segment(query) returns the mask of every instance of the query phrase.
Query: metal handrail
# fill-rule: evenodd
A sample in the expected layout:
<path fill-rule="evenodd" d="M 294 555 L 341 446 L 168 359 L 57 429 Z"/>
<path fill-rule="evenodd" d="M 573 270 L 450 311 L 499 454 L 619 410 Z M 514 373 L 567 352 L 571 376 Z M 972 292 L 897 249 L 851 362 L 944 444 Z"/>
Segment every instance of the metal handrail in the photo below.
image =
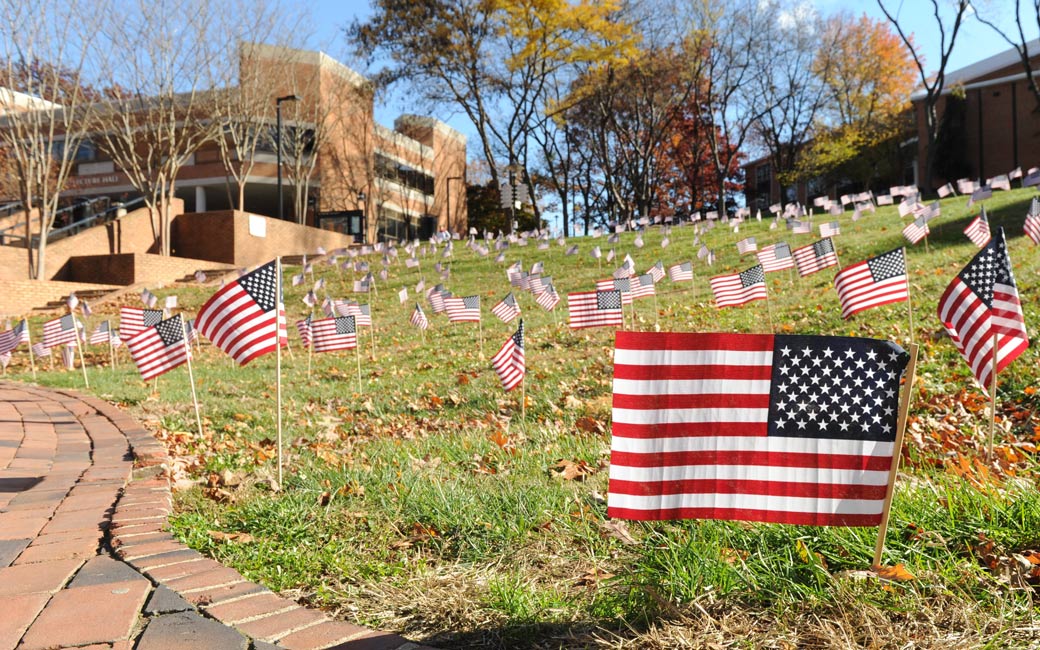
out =
<path fill-rule="evenodd" d="M 91 227 L 112 221 L 118 218 L 118 210 L 127 208 L 144 202 L 144 198 L 140 197 L 131 201 L 111 203 L 108 207 L 74 223 L 57 228 L 53 228 L 48 231 L 48 242 L 59 240 Z M 25 221 L 0 231 L 0 244 L 4 244 L 8 241 L 25 241 L 25 236 L 18 234 L 8 234 L 8 232 L 20 227 L 24 228 Z M 59 215 L 104 201 L 110 201 L 109 197 L 100 197 L 88 200 L 85 204 L 76 204 L 64 207 L 55 212 L 55 220 Z M 32 235 L 31 244 L 37 246 L 39 239 L 39 235 Z"/>

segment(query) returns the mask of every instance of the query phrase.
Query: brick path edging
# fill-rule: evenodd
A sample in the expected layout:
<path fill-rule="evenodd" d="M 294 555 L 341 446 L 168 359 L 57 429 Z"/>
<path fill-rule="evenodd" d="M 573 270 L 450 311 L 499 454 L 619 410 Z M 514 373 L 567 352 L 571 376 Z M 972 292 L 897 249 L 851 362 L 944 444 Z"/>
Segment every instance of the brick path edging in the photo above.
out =
<path fill-rule="evenodd" d="M 82 402 L 109 420 L 125 437 L 133 458 L 133 470 L 115 508 L 109 528 L 110 545 L 122 560 L 152 580 L 160 589 L 167 588 L 207 615 L 257 641 L 272 644 L 291 650 L 421 650 L 425 648 L 400 636 L 330 619 L 322 612 L 304 607 L 244 578 L 240 573 L 200 554 L 176 540 L 167 530 L 167 519 L 172 510 L 172 493 L 169 481 L 162 471 L 168 457 L 165 447 L 132 417 L 105 401 L 68 390 L 53 390 L 59 394 Z"/>

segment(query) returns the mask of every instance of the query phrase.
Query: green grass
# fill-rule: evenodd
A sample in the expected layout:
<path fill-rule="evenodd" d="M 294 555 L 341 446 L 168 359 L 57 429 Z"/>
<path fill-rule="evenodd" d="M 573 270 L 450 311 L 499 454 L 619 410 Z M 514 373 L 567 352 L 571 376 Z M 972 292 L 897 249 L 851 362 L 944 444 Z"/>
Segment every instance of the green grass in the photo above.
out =
<path fill-rule="evenodd" d="M 490 356 L 515 328 L 490 316 L 489 308 L 508 291 L 503 264 L 476 257 L 458 242 L 452 259 L 422 258 L 427 285 L 434 283 L 433 263 L 451 264 L 447 287 L 458 295 L 480 294 L 484 304 L 483 353 L 475 325 L 450 325 L 436 316 L 424 339 L 406 323 L 413 303 L 397 304 L 397 289 L 414 286 L 419 273 L 396 263 L 372 300 L 379 344 L 374 356 L 368 332 L 363 335 L 361 392 L 353 352 L 315 356 L 309 364 L 293 333 L 294 356 L 283 358 L 285 479 L 277 490 L 273 356 L 236 369 L 220 352 L 204 344 L 194 366 L 207 432 L 197 435 L 185 369 L 160 377 L 157 391 L 140 381 L 124 355 L 114 370 L 100 352 L 88 356 L 92 392 L 122 405 L 159 434 L 174 455 L 174 478 L 195 486 L 178 492 L 173 530 L 185 542 L 271 587 L 360 623 L 394 629 L 441 647 L 783 647 L 849 647 L 1028 647 L 1039 635 L 1033 607 L 1038 582 L 1019 561 L 1040 546 L 1040 494 L 1034 446 L 1040 438 L 1035 347 L 1001 373 L 1000 461 L 985 463 L 985 402 L 935 315 L 938 297 L 976 250 L 961 232 L 971 217 L 961 198 L 946 201 L 928 244 L 908 248 L 915 339 L 921 348 L 907 448 L 886 545 L 885 564 L 903 564 L 915 579 L 892 582 L 861 578 L 872 556 L 877 529 L 803 527 L 708 521 L 628 523 L 629 539 L 605 527 L 613 335 L 604 329 L 573 333 L 565 328 L 565 300 L 555 318 L 518 293 L 527 327 L 527 419 L 520 418 L 519 392 L 503 394 L 489 365 Z M 906 303 L 866 311 L 843 322 L 829 269 L 802 280 L 786 272 L 767 275 L 770 301 L 716 311 L 706 278 L 752 266 L 752 257 L 738 258 L 734 242 L 753 234 L 761 246 L 783 239 L 797 246 L 813 241 L 753 222 L 735 234 L 723 226 L 701 236 L 719 255 L 712 269 L 695 260 L 695 285 L 661 282 L 657 299 L 639 300 L 627 327 L 644 330 L 765 332 L 800 333 L 870 336 L 910 342 Z M 1032 192 L 1017 189 L 986 202 L 992 225 L 1006 225 L 1028 329 L 1040 324 L 1040 253 L 1020 232 Z M 588 240 L 577 257 L 564 257 L 564 249 L 509 248 L 507 262 L 542 260 L 561 294 L 589 287 L 613 269 L 587 255 L 606 239 Z M 901 245 L 902 221 L 891 207 L 854 223 L 844 214 L 837 246 L 843 266 Z M 692 228 L 673 228 L 670 247 L 661 249 L 657 230 L 636 250 L 628 233 L 616 250 L 633 255 L 641 272 L 661 258 L 667 265 L 696 257 Z M 195 311 L 215 288 L 177 285 L 155 293 L 175 293 L 187 314 Z M 333 297 L 344 297 L 353 274 L 315 263 Z M 44 371 L 40 384 L 82 388 L 80 372 Z M 584 462 L 590 472 L 582 481 L 565 481 L 553 471 L 559 461 Z M 290 320 L 304 316 L 303 287 L 285 287 Z M 208 531 L 250 534 L 254 541 L 217 541 Z M 118 311 L 118 305 L 97 305 L 91 324 Z M 29 370 L 17 359 L 8 376 L 26 381 Z"/>

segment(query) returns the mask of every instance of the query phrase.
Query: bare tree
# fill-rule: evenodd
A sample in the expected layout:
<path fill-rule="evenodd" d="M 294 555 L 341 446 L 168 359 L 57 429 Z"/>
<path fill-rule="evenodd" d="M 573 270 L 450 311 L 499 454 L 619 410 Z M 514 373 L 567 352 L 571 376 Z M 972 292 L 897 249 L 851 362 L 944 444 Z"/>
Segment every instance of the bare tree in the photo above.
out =
<path fill-rule="evenodd" d="M 945 85 L 946 68 L 960 28 L 971 5 L 970 0 L 954 0 L 954 14 L 949 25 L 942 15 L 940 0 L 930 0 L 934 21 L 938 34 L 940 56 L 937 70 L 930 74 L 926 71 L 923 56 L 914 45 L 912 36 L 905 31 L 899 21 L 898 15 L 893 15 L 883 0 L 876 1 L 888 20 L 896 30 L 904 44 L 912 54 L 925 94 L 923 101 L 925 114 L 927 142 L 925 172 L 923 181 L 925 189 L 933 190 L 933 178 L 936 162 L 936 148 L 940 127 L 936 107 Z"/>
<path fill-rule="evenodd" d="M 1019 56 L 1026 76 L 1026 83 L 1036 102 L 1035 112 L 1040 112 L 1040 87 L 1036 82 L 1034 66 L 1030 58 L 1037 53 L 1030 54 L 1029 43 L 1025 33 L 1028 16 L 1024 18 L 1021 11 L 1021 0 L 1015 0 L 1015 26 L 1017 33 L 1017 40 L 1009 36 L 1007 32 L 994 22 L 979 15 L 977 7 L 975 14 L 979 21 L 988 26 L 1010 45 L 1015 49 Z M 1032 17 L 1036 22 L 1037 27 L 1040 27 L 1040 0 L 1026 0 L 1028 6 L 1032 6 Z"/>
<path fill-rule="evenodd" d="M 46 252 L 49 232 L 53 226 L 61 194 L 77 162 L 77 154 L 86 142 L 89 120 L 96 96 L 85 81 L 85 65 L 91 50 L 91 42 L 85 37 L 93 31 L 99 17 L 109 12 L 98 3 L 82 3 L 71 0 L 57 3 L 34 0 L 3 0 L 0 7 L 5 19 L 0 23 L 0 137 L 25 216 L 24 232 L 29 278 L 46 279 Z M 34 260 L 32 244 L 34 231 L 37 236 Z"/>
<path fill-rule="evenodd" d="M 96 122 L 99 144 L 142 196 L 152 216 L 152 226 L 160 254 L 171 255 L 171 210 L 177 176 L 183 166 L 190 163 L 195 152 L 219 132 L 220 122 L 213 119 L 215 94 L 211 90 L 215 82 L 227 78 L 227 67 L 233 64 L 223 57 L 225 40 L 228 36 L 226 6 L 214 0 L 137 0 L 134 7 L 108 16 L 103 36 L 105 48 L 104 69 L 110 80 L 112 99 L 101 106 Z"/>

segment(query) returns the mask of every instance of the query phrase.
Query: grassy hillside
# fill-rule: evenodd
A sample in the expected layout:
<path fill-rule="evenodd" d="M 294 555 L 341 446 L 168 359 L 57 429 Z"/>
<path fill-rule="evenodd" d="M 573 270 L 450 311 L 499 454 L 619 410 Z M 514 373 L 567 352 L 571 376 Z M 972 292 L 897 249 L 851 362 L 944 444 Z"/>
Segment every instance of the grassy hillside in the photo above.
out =
<path fill-rule="evenodd" d="M 1035 446 L 1040 439 L 1037 351 L 1031 348 L 1000 375 L 998 448 L 994 459 L 984 458 L 988 405 L 935 315 L 940 293 L 977 250 L 961 232 L 973 215 L 959 198 L 947 200 L 927 242 L 907 249 L 913 296 L 913 331 L 906 303 L 880 307 L 842 321 L 830 268 L 802 280 L 789 271 L 766 275 L 770 300 L 718 311 L 712 304 L 707 279 L 758 263 L 736 253 L 735 241 L 753 234 L 760 246 L 784 239 L 796 247 L 816 240 L 752 221 L 735 233 L 723 225 L 700 236 L 719 256 L 712 268 L 697 260 L 693 227 L 674 227 L 664 249 L 659 228 L 648 232 L 640 249 L 627 232 L 615 248 L 619 259 L 630 253 L 641 273 L 659 259 L 666 265 L 694 260 L 694 283 L 659 282 L 657 297 L 637 301 L 626 327 L 639 330 L 767 332 L 867 336 L 922 344 L 910 422 L 884 562 L 905 567 L 904 579 L 880 580 L 868 572 L 877 529 L 803 527 L 708 521 L 625 523 L 606 518 L 613 332 L 605 330 L 568 331 L 565 293 L 589 288 L 615 267 L 588 255 L 594 245 L 609 251 L 606 238 L 577 240 L 579 255 L 565 256 L 565 248 L 509 247 L 504 264 L 476 256 L 457 241 L 453 257 L 425 256 L 418 271 L 396 261 L 371 298 L 375 331 L 361 336 L 361 390 L 353 352 L 307 356 L 292 330 L 292 356 L 283 358 L 285 481 L 277 486 L 273 355 L 239 368 L 205 342 L 194 364 L 206 433 L 196 433 L 186 368 L 175 369 L 153 385 L 140 381 L 124 350 L 115 369 L 100 346 L 87 355 L 92 391 L 124 406 L 158 433 L 176 457 L 171 469 L 179 491 L 174 529 L 187 543 L 261 582 L 349 619 L 398 631 L 441 647 L 835 647 L 1029 647 L 1039 635 L 1033 607 L 1040 569 L 1040 495 Z M 498 322 L 489 308 L 509 291 L 504 268 L 519 259 L 526 269 L 541 260 L 563 298 L 555 316 L 540 309 L 529 294 L 517 292 L 527 330 L 526 418 L 520 417 L 519 390 L 504 394 L 489 359 L 517 325 Z M 1021 232 L 1032 191 L 1014 190 L 986 202 L 992 225 L 1005 227 L 1029 333 L 1040 324 L 1040 253 Z M 416 281 L 437 282 L 436 261 L 451 269 L 445 286 L 456 294 L 482 296 L 483 329 L 433 316 L 425 338 L 408 324 Z M 846 212 L 836 242 L 843 267 L 902 245 L 902 221 L 891 206 L 854 222 Z M 354 274 L 321 261 L 303 285 L 285 288 L 291 322 L 307 314 L 303 294 L 321 277 L 331 298 L 349 297 Z M 161 297 L 176 293 L 182 310 L 191 316 L 216 287 L 176 286 L 153 290 Z M 80 372 L 44 371 L 41 384 L 82 388 Z M 87 327 L 118 312 L 118 305 L 98 306 Z M 22 352 L 7 376 L 28 380 Z M 402 306 L 396 292 L 406 285 L 411 298 Z"/>

